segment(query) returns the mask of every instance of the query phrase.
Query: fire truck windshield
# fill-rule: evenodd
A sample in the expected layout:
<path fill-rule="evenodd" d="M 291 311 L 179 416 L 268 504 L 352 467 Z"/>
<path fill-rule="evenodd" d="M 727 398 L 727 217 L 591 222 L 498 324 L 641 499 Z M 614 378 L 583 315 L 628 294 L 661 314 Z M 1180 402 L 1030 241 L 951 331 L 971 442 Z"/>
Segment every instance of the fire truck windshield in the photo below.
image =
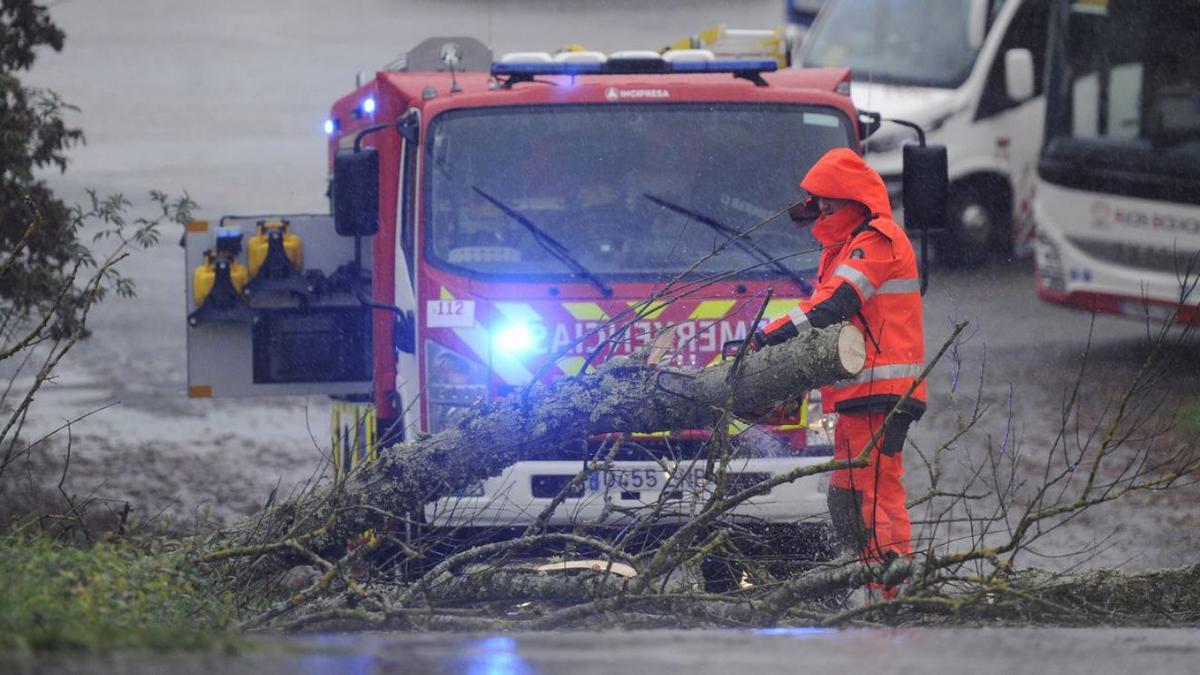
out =
<path fill-rule="evenodd" d="M 754 245 L 730 245 L 727 240 L 783 210 L 800 196 L 798 181 L 825 151 L 851 143 L 850 123 L 843 115 L 827 108 L 778 104 L 620 104 L 482 108 L 447 111 L 433 121 L 426 145 L 425 254 L 433 263 L 468 275 L 499 278 L 564 277 L 579 271 L 539 241 L 537 233 L 516 219 L 515 212 L 532 222 L 592 274 L 609 279 L 660 278 L 687 272 L 753 278 L 810 272 L 816 265 L 818 246 L 808 232 L 795 229 L 784 212 L 743 237 Z M 763 250 L 778 258 L 787 271 L 762 256 Z"/>

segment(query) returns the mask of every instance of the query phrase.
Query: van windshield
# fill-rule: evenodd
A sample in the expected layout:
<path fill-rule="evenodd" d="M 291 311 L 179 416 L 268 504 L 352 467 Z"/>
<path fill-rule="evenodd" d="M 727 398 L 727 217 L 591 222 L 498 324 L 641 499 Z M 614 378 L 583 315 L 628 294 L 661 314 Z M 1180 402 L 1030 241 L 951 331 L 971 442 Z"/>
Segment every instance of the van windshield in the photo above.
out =
<path fill-rule="evenodd" d="M 969 23 L 972 13 L 970 0 L 839 0 L 826 6 L 818 23 L 809 37 L 803 65 L 809 67 L 850 67 L 854 79 L 901 85 L 955 88 L 967 80 L 978 52 L 969 39 Z"/>
<path fill-rule="evenodd" d="M 500 107 L 451 110 L 433 120 L 425 147 L 424 252 L 432 263 L 472 276 L 552 278 L 588 274 L 603 278 L 670 278 L 683 273 L 743 277 L 781 276 L 782 271 L 762 260 L 777 257 L 792 272 L 807 276 L 816 266 L 818 245 L 807 231 L 797 231 L 784 213 L 749 234 L 750 246 L 725 244 L 729 238 L 784 209 L 801 195 L 797 184 L 812 164 L 830 148 L 848 146 L 852 137 L 847 117 L 828 108 L 778 104 L 705 104 L 633 104 Z"/>

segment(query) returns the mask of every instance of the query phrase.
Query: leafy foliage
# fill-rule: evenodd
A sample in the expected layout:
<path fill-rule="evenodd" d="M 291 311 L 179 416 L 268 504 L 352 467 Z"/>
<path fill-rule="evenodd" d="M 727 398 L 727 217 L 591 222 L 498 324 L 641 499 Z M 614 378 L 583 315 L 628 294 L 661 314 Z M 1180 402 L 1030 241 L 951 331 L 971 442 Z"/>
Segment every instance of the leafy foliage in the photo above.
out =
<path fill-rule="evenodd" d="M 151 248 L 160 241 L 160 226 L 166 221 L 187 222 L 195 205 L 186 194 L 175 198 L 157 190 L 148 193 L 155 210 L 148 215 L 132 215 L 133 204 L 120 193 L 102 197 L 93 190 L 88 190 L 89 203 L 68 208 L 70 231 L 77 233 L 86 228 L 91 234 L 90 246 L 82 244 L 76 234 L 72 243 L 68 269 L 64 268 L 61 275 L 41 275 L 29 280 L 21 277 L 29 269 L 21 263 L 36 255 L 28 250 L 28 238 L 39 231 L 40 221 L 31 221 L 16 248 L 0 256 L 0 287 L 23 284 L 52 284 L 36 289 L 45 298 L 23 312 L 17 301 L 7 306 L 0 295 L 0 363 L 11 360 L 9 384 L 0 393 L 0 477 L 38 443 L 19 442 L 27 413 L 41 387 L 51 378 L 59 362 L 86 333 L 89 311 L 111 291 L 124 298 L 135 295 L 134 281 L 121 273 L 118 265 L 134 250 Z"/>
<path fill-rule="evenodd" d="M 64 171 L 67 165 L 66 149 L 83 140 L 82 130 L 68 127 L 62 118 L 65 111 L 75 109 L 53 92 L 23 86 L 16 74 L 33 66 L 39 46 L 61 51 L 65 35 L 51 20 L 45 8 L 29 0 L 0 0 L 0 251 L 22 251 L 7 263 L 8 271 L 0 280 L 0 303 L 6 323 L 11 326 L 13 319 L 28 319 L 59 303 L 62 319 L 57 322 L 60 330 L 70 330 L 69 312 L 80 305 L 79 292 L 74 290 L 63 304 L 57 302 L 58 295 L 84 251 L 79 238 L 79 220 L 72 218 L 71 209 L 55 196 L 44 182 L 35 178 L 35 170 L 55 167 Z"/>
<path fill-rule="evenodd" d="M 85 547 L 70 546 L 47 536 L 0 535 L 0 584 L 6 591 L 0 595 L 0 649 L 155 647 L 185 648 L 210 645 L 223 638 L 219 631 L 230 624 L 231 597 L 214 592 L 193 571 L 182 552 L 158 552 L 138 548 L 122 538 Z"/>

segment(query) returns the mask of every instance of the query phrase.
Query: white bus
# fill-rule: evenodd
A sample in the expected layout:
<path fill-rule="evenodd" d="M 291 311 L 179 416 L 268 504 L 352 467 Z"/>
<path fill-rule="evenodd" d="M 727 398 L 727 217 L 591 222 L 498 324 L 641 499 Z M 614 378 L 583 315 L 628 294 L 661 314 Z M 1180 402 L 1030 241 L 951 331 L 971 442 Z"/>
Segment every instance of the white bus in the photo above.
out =
<path fill-rule="evenodd" d="M 1194 291 L 1200 258 L 1200 0 L 1055 0 L 1048 48 L 1046 138 L 1039 162 L 1035 216 L 1039 225 L 1036 249 L 1038 295 L 1046 301 L 1094 311 L 1138 317 L 1171 315 L 1180 308 L 1180 322 L 1200 323 L 1196 306 L 1200 293 Z"/>
<path fill-rule="evenodd" d="M 828 0 L 796 58 L 801 66 L 850 66 L 853 74 L 852 97 L 858 108 L 918 123 L 929 133 L 930 142 L 947 145 L 951 186 L 947 227 L 931 236 L 939 262 L 951 265 L 976 265 L 995 255 L 1010 256 L 1015 245 L 1027 252 L 1032 229 L 1030 210 L 1043 116 L 1042 82 L 1049 0 Z M 884 177 L 893 196 L 900 194 L 902 144 L 915 139 L 912 130 L 887 123 L 866 143 L 867 159 Z"/>

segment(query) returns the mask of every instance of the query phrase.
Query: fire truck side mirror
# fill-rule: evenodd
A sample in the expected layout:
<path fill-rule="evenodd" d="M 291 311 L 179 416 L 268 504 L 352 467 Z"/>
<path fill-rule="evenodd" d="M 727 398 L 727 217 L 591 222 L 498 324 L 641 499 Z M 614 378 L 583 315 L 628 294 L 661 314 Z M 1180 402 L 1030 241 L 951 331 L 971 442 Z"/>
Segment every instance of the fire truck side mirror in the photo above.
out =
<path fill-rule="evenodd" d="M 947 148 L 941 144 L 924 146 L 911 143 L 903 146 L 903 200 L 904 218 L 907 229 L 925 232 L 943 227 L 946 216 L 949 184 L 948 175 Z"/>
<path fill-rule="evenodd" d="M 332 190 L 332 208 L 336 233 L 343 236 L 373 236 L 378 232 L 379 216 L 379 162 L 377 150 L 368 147 L 355 151 L 351 149 L 340 150 L 335 154 Z"/>

